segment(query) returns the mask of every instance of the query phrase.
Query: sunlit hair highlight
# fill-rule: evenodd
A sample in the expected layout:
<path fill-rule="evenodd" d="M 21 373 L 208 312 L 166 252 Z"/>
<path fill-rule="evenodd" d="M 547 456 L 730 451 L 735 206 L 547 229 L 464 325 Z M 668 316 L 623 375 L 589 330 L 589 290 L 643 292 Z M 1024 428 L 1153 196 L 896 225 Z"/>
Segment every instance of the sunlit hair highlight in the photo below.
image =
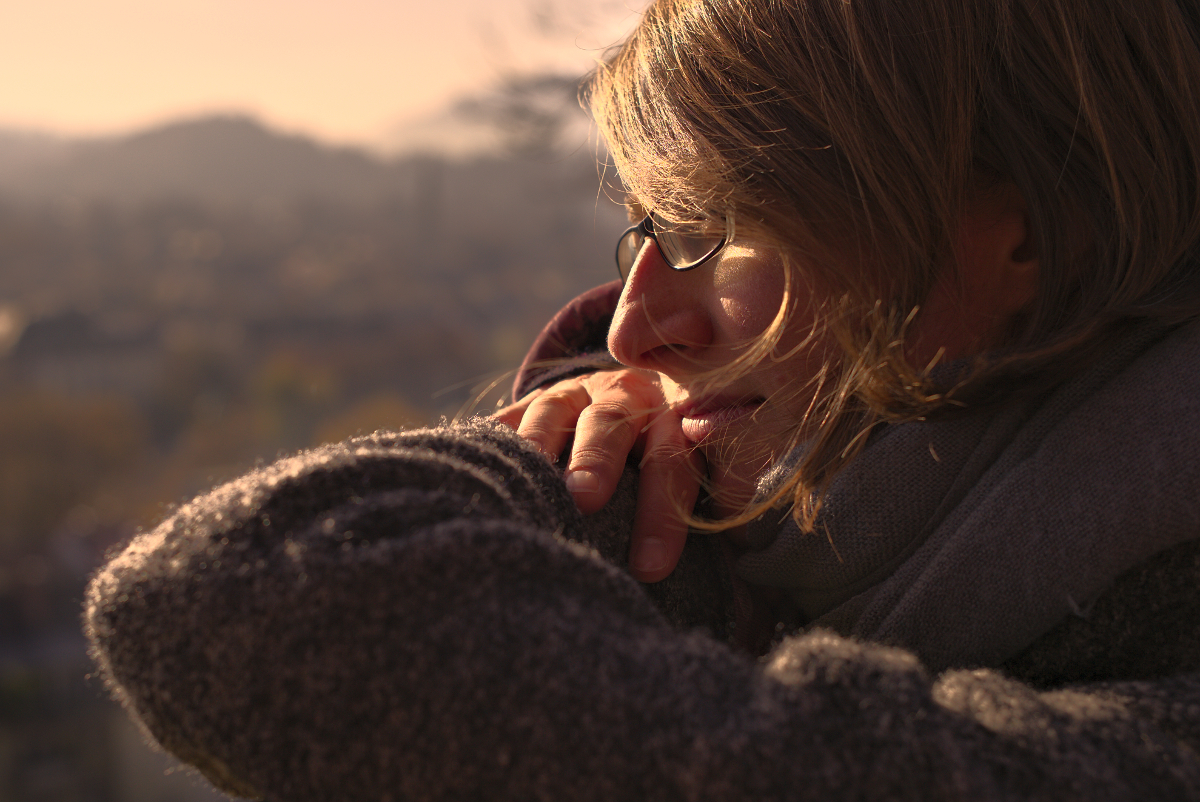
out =
<path fill-rule="evenodd" d="M 1200 227 L 1200 61 L 1196 7 L 1172 0 L 993 0 L 657 0 L 628 40 L 599 67 L 583 91 L 624 185 L 640 202 L 675 221 L 703 221 L 732 212 L 744 239 L 782 250 L 810 284 L 827 292 L 821 323 L 842 349 L 825 367 L 805 422 L 797 420 L 797 438 L 808 442 L 803 460 L 773 501 L 791 503 L 799 521 L 811 529 L 823 491 L 880 422 L 910 420 L 984 402 L 982 388 L 1045 385 L 1067 364 L 1082 365 L 1134 321 L 1153 319 L 1170 326 L 1200 312 L 1200 274 L 1194 261 Z M 1000 185 L 1014 185 L 1026 203 L 1039 269 L 1038 293 L 998 343 L 949 383 L 934 381 L 928 365 L 910 365 L 904 338 L 942 271 L 952 268 L 959 213 L 975 194 Z M 788 320 L 781 318 L 738 358 L 738 371 L 772 355 Z"/>

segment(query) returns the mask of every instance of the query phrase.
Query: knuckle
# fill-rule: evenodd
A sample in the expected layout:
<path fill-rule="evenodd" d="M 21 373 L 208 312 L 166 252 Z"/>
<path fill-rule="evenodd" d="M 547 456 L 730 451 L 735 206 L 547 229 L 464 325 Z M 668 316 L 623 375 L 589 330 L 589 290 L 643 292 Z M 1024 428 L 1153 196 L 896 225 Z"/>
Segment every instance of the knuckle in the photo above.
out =
<path fill-rule="evenodd" d="M 627 442 L 632 443 L 640 433 L 640 418 L 622 404 L 613 402 L 597 402 L 587 408 L 581 418 L 586 416 L 589 432 L 605 441 Z"/>
<path fill-rule="evenodd" d="M 547 394 L 535 401 L 523 415 L 521 426 L 522 430 L 527 428 L 531 429 L 561 431 L 572 431 L 579 414 L 579 405 L 570 397 Z"/>
<path fill-rule="evenodd" d="M 533 402 L 531 406 L 536 407 L 540 410 L 553 411 L 573 411 L 576 405 L 574 399 L 567 394 L 554 392 L 550 392 L 543 395 Z"/>
<path fill-rule="evenodd" d="M 633 369 L 612 370 L 592 374 L 584 379 L 589 388 L 594 391 L 612 392 L 625 394 L 633 392 L 640 393 L 649 388 L 657 389 L 659 380 L 657 374 L 645 371 Z"/>
<path fill-rule="evenodd" d="M 607 449 L 585 446 L 574 450 L 571 455 L 570 462 L 570 469 L 575 470 L 583 468 L 589 469 L 602 470 L 613 464 L 619 459 L 623 461 L 624 456 Z"/>
<path fill-rule="evenodd" d="M 561 448 L 570 432 L 564 428 L 550 425 L 537 424 L 523 425 L 518 429 L 518 433 L 526 439 L 536 443 L 541 447 L 554 449 Z"/>
<path fill-rule="evenodd" d="M 527 439 L 536 440 L 546 439 L 551 432 L 549 428 L 537 422 L 526 419 L 520 425 L 517 430 L 519 434 Z"/>
<path fill-rule="evenodd" d="M 587 411 L 590 416 L 614 421 L 621 420 L 631 420 L 635 415 L 627 403 L 620 399 L 607 397 L 602 397 L 593 400 Z"/>
<path fill-rule="evenodd" d="M 656 464 L 677 466 L 690 462 L 690 449 L 675 443 L 659 443 L 647 447 L 643 454 L 642 465 L 649 465 Z"/>

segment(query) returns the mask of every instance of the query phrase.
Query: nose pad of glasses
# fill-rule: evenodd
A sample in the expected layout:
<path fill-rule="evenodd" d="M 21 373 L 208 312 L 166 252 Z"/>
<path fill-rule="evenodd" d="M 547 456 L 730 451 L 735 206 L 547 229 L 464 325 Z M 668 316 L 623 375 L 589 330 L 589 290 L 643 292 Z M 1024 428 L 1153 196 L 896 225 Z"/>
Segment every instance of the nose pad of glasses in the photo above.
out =
<path fill-rule="evenodd" d="M 651 240 L 636 229 L 631 229 L 618 242 L 616 257 L 618 272 L 622 281 L 627 281 L 633 267 L 645 246 Z"/>

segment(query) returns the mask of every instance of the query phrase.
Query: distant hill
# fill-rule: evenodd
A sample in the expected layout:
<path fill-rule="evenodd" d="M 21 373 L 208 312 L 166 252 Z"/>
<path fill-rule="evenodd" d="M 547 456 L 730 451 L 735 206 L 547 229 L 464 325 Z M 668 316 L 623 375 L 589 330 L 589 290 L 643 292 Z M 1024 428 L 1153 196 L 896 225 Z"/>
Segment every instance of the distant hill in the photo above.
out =
<path fill-rule="evenodd" d="M 58 162 L 65 158 L 75 145 L 72 141 L 47 134 L 36 132 L 0 129 L 0 180 L 15 171 L 24 170 L 46 164 Z"/>
<path fill-rule="evenodd" d="M 250 118 L 224 116 L 178 122 L 119 139 L 48 143 L 16 135 L 0 136 L 0 199 L 39 202 L 102 201 L 125 204 L 176 198 L 223 205 L 286 205 L 297 201 L 320 200 L 337 203 L 373 203 L 397 192 L 406 184 L 406 172 L 397 163 L 389 163 L 360 150 L 329 147 L 307 138 L 271 131 Z"/>
<path fill-rule="evenodd" d="M 184 200 L 205 205 L 278 208 L 312 201 L 337 205 L 370 205 L 410 195 L 431 162 L 447 162 L 459 166 L 476 162 L 537 164 L 539 173 L 564 171 L 551 165 L 569 163 L 568 172 L 593 161 L 595 153 L 588 145 L 588 123 L 575 98 L 579 78 L 552 74 L 513 78 L 449 104 L 443 111 L 395 131 L 391 145 L 400 155 L 391 159 L 363 149 L 331 146 L 306 137 L 273 130 L 247 116 L 222 115 L 179 121 L 121 137 L 84 140 L 0 130 L 0 201 L 21 203 L 142 205 L 165 200 Z"/>

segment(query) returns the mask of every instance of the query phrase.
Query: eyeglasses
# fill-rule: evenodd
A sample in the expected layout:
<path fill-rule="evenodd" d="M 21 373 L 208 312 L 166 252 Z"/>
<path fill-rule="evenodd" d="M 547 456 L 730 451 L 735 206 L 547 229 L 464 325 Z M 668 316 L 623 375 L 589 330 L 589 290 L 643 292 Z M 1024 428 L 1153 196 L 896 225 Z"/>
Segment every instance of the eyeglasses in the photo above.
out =
<path fill-rule="evenodd" d="M 698 267 L 713 257 L 726 243 L 728 235 L 728 222 L 725 228 L 702 233 L 695 229 L 678 228 L 653 212 L 636 225 L 624 232 L 618 241 L 616 252 L 617 269 L 622 280 L 626 280 L 647 239 L 654 239 L 667 265 L 676 271 L 686 271 Z"/>

